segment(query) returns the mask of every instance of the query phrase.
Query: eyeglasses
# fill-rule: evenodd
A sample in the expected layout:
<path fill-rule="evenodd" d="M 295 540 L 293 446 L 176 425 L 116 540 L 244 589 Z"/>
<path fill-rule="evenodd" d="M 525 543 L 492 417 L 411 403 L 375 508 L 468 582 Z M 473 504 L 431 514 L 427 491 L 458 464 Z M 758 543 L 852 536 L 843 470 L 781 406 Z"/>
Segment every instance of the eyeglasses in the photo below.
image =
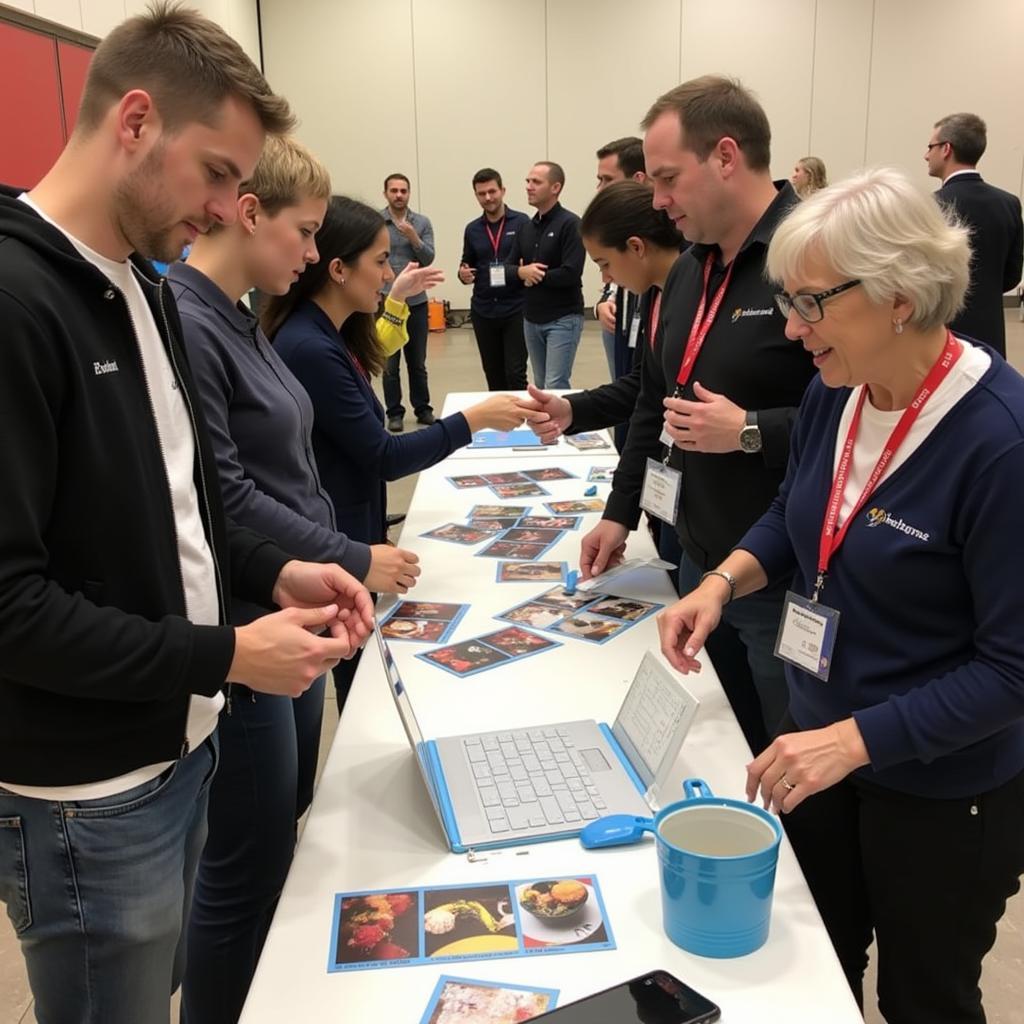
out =
<path fill-rule="evenodd" d="M 821 321 L 824 316 L 823 301 L 862 283 L 858 278 L 839 285 L 831 289 L 814 294 L 804 293 L 798 293 L 792 296 L 785 292 L 779 292 L 774 295 L 775 302 L 782 315 L 787 318 L 794 309 L 800 317 L 809 323 L 815 323 Z"/>
<path fill-rule="evenodd" d="M 927 144 L 926 151 L 929 151 L 937 146 L 942 146 L 947 144 L 947 141 L 938 141 Z"/>

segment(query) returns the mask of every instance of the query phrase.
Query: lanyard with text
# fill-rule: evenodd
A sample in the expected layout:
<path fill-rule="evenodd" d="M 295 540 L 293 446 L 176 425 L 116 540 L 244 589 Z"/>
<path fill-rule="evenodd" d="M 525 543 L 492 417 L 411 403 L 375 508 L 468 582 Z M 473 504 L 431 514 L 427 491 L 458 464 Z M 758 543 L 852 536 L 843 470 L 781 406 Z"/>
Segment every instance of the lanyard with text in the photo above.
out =
<path fill-rule="evenodd" d="M 818 570 L 812 601 L 817 601 L 825 580 L 831 558 L 841 545 L 852 522 L 870 496 L 929 399 L 950 372 L 962 353 L 963 347 L 949 331 L 945 346 L 940 356 L 929 372 L 915 398 L 905 410 L 889 437 L 875 466 L 857 502 L 838 531 L 836 527 L 849 475 L 851 462 L 862 411 L 867 395 L 867 385 L 863 386 L 853 415 L 837 468 L 823 524 L 819 547 Z"/>
<path fill-rule="evenodd" d="M 692 372 L 694 365 L 707 336 L 716 318 L 732 275 L 735 259 L 729 266 L 722 282 L 708 308 L 708 286 L 714 262 L 714 253 L 708 253 L 704 267 L 702 296 L 693 321 L 678 374 L 674 397 L 681 397 Z"/>
<path fill-rule="evenodd" d="M 506 217 L 503 216 L 498 227 L 497 234 L 492 232 L 489 224 L 485 218 L 484 226 L 492 246 L 495 260 L 498 260 L 498 254 L 502 238 L 506 223 Z"/>
<path fill-rule="evenodd" d="M 648 342 L 651 349 L 654 349 L 656 330 L 659 322 L 662 297 L 662 291 L 659 289 L 651 304 L 651 308 L 649 326 Z"/>

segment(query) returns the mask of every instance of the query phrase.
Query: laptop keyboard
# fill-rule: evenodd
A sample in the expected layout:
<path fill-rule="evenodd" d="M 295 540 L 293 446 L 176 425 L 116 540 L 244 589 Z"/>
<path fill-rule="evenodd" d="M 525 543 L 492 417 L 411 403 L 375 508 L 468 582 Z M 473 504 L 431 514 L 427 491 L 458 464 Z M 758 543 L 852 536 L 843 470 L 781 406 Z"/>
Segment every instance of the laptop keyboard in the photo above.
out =
<path fill-rule="evenodd" d="M 576 824 L 598 818 L 606 808 L 583 755 L 575 747 L 566 728 L 546 728 L 464 737 L 463 742 L 480 799 L 492 833 L 498 834 L 551 825 Z"/>

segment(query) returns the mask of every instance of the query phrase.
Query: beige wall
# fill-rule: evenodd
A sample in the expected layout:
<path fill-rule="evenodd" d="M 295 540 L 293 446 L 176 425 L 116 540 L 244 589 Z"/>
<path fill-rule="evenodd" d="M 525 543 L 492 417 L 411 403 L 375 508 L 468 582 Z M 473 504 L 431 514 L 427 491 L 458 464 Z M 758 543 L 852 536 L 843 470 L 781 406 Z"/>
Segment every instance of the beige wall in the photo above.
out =
<path fill-rule="evenodd" d="M 101 37 L 125 18 L 145 10 L 149 0 L 2 0 L 7 5 L 67 27 Z M 259 65 L 259 37 L 256 0 L 186 0 L 188 5 L 199 10 L 221 25 L 238 40 L 252 59 Z"/>
<path fill-rule="evenodd" d="M 709 71 L 738 75 L 763 101 L 773 127 L 773 173 L 787 177 L 796 158 L 811 153 L 823 157 L 834 180 L 864 165 L 890 163 L 907 168 L 925 190 L 936 186 L 924 173 L 923 148 L 936 117 L 958 110 L 975 110 L 988 120 L 991 146 L 980 168 L 989 180 L 1020 195 L 1024 186 L 1024 124 L 1018 108 L 1024 93 L 1024 65 L 1018 50 L 1024 35 L 1024 1 L 1015 0 L 755 0 L 534 0 L 261 0 L 266 71 L 274 88 L 289 96 L 302 121 L 298 134 L 329 163 L 336 189 L 380 206 L 383 175 L 400 169 L 413 180 L 413 206 L 431 217 L 448 283 L 438 294 L 464 307 L 468 292 L 455 279 L 464 224 L 479 213 L 469 181 L 478 167 L 492 165 L 505 176 L 510 205 L 526 209 L 522 180 L 532 162 L 548 156 L 566 168 L 565 206 L 582 213 L 593 192 L 596 147 L 617 136 L 633 133 L 652 99 L 681 80 Z M 588 299 L 597 291 L 596 274 L 587 269 Z"/>

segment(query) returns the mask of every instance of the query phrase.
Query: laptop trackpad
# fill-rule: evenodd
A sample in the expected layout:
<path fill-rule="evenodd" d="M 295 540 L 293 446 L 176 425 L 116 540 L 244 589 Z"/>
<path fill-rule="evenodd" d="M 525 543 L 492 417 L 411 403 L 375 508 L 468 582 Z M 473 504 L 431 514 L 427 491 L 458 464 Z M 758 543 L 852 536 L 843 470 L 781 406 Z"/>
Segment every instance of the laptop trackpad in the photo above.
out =
<path fill-rule="evenodd" d="M 588 769 L 592 772 L 608 771 L 611 767 L 608 762 L 603 753 L 599 748 L 589 748 L 579 751 Z"/>

